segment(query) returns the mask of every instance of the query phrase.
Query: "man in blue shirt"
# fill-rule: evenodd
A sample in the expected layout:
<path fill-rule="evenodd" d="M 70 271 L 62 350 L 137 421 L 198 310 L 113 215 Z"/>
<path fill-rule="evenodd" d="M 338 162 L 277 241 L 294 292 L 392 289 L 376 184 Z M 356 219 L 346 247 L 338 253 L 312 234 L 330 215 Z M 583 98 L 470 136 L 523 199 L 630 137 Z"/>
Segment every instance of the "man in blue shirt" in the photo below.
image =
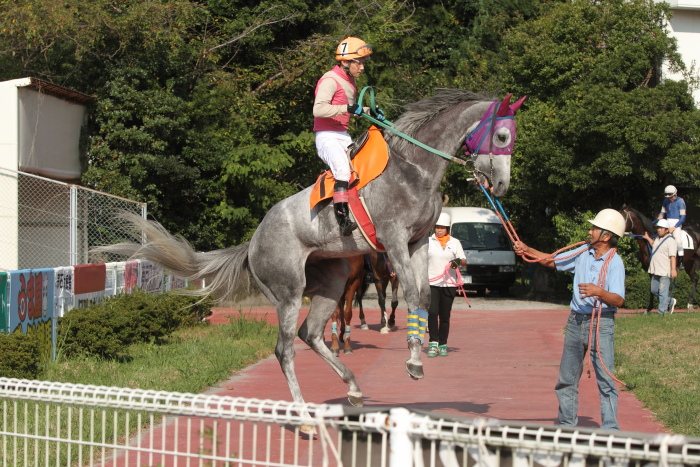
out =
<path fill-rule="evenodd" d="M 553 256 L 540 252 L 518 241 L 514 243 L 515 253 L 536 259 L 543 266 L 574 273 L 572 299 L 570 303 L 571 311 L 566 324 L 565 339 L 555 392 L 559 400 L 558 423 L 564 426 L 575 426 L 578 421 L 578 388 L 586 352 L 589 351 L 596 376 L 601 404 L 601 428 L 619 430 L 617 419 L 617 405 L 618 393 L 613 375 L 614 367 L 614 343 L 615 311 L 624 303 L 625 291 L 624 287 L 625 277 L 624 265 L 616 250 L 618 239 L 625 233 L 625 219 L 617 210 L 603 209 L 591 221 L 588 243 L 572 251 Z"/>
<path fill-rule="evenodd" d="M 684 200 L 678 196 L 676 187 L 672 185 L 665 186 L 665 198 L 662 205 L 661 211 L 658 216 L 658 219 L 668 219 L 670 227 L 669 230 L 677 244 L 678 254 L 679 257 L 677 263 L 682 268 L 684 250 L 682 245 L 682 225 L 686 219 L 686 204 Z"/>

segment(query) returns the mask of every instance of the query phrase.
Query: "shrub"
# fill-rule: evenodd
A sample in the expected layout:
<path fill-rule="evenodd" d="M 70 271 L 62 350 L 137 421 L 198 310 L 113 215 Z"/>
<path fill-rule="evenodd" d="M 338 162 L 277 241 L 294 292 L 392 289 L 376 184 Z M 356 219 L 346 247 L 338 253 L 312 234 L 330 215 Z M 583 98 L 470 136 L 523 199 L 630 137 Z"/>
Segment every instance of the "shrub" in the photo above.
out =
<path fill-rule="evenodd" d="M 26 335 L 21 333 L 3 334 L 0 337 L 0 377 L 27 379 L 36 379 L 40 372 L 40 357 L 39 352 L 40 346 L 36 335 L 32 334 Z"/>
<path fill-rule="evenodd" d="M 58 331 L 60 350 L 65 356 L 92 355 L 108 358 L 122 357 L 129 345 L 141 342 L 151 342 L 160 343 L 175 330 L 181 327 L 192 326 L 201 322 L 203 318 L 211 314 L 212 301 L 208 299 L 203 300 L 170 294 L 153 295 L 140 291 L 134 293 L 110 298 L 104 302 L 87 307 L 71 310 L 59 319 Z"/>

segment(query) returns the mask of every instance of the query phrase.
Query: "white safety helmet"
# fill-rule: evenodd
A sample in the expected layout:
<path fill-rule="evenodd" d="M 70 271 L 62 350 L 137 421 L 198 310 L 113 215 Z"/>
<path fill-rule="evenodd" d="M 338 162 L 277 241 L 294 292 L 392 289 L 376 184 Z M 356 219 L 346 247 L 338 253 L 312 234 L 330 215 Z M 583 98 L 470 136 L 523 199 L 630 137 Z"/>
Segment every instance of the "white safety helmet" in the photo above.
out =
<path fill-rule="evenodd" d="M 670 227 L 669 223 L 667 219 L 661 219 L 656 222 L 656 226 L 657 228 L 661 227 L 662 228 L 669 229 Z"/>
<path fill-rule="evenodd" d="M 623 237 L 625 232 L 626 222 L 623 216 L 617 211 L 613 209 L 604 209 L 599 212 L 593 220 L 589 220 L 590 223 L 596 227 L 611 232 L 619 237 Z"/>
<path fill-rule="evenodd" d="M 448 230 L 451 225 L 451 218 L 449 214 L 445 212 L 442 212 L 439 217 L 436 223 L 436 226 L 443 226 L 448 228 Z"/>
<path fill-rule="evenodd" d="M 677 194 L 677 190 L 675 186 L 671 185 L 669 185 L 664 188 L 665 197 L 668 198 L 675 196 Z"/>

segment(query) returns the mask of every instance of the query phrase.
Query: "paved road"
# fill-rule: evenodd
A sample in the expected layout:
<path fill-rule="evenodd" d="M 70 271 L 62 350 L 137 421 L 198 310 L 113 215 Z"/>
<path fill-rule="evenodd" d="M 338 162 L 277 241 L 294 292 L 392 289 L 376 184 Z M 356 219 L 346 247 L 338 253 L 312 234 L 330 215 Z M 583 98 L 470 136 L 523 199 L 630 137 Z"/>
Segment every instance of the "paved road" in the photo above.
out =
<path fill-rule="evenodd" d="M 355 350 L 352 355 L 341 354 L 340 358 L 354 373 L 363 392 L 366 406 L 398 406 L 470 417 L 488 417 L 527 423 L 554 424 L 556 420 L 557 402 L 553 389 L 556 381 L 563 340 L 562 332 L 568 312 L 566 305 L 546 304 L 521 300 L 503 300 L 488 296 L 481 298 L 470 298 L 472 308 L 467 306 L 463 298 L 458 297 L 453 314 L 448 357 L 424 358 L 426 378 L 415 382 L 405 374 L 404 362 L 408 355 L 405 333 L 405 304 L 400 305 L 397 331 L 387 334 L 379 334 L 379 308 L 365 308 L 370 330 L 360 330 L 358 319 L 354 320 L 351 334 Z M 221 395 L 290 401 L 288 388 L 276 359 L 270 357 L 242 371 L 209 392 Z M 296 340 L 296 369 L 304 397 L 308 402 L 349 404 L 345 396 L 347 388 L 332 370 L 301 341 Z M 629 391 L 621 391 L 619 403 L 619 417 L 621 428 L 626 431 L 653 433 L 666 431 Z M 588 380 L 584 374 L 581 385 L 579 425 L 589 427 L 598 427 L 600 423 L 599 403 L 594 376 Z M 276 314 L 271 307 L 243 306 L 243 312 L 276 323 Z M 212 322 L 223 322 L 239 313 L 236 309 L 216 309 Z M 309 309 L 302 309 L 298 323 L 302 321 Z M 326 340 L 330 340 L 330 329 L 326 330 Z M 368 300 L 365 305 L 376 302 Z"/>

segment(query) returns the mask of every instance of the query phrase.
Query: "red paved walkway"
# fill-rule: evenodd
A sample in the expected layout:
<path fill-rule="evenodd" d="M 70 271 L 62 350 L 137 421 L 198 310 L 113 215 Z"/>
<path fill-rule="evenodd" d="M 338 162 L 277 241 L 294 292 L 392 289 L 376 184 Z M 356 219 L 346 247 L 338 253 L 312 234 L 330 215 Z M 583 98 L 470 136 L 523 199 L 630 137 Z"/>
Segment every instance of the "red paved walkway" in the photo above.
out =
<path fill-rule="evenodd" d="M 339 356 L 354 373 L 364 395 L 365 405 L 397 406 L 471 417 L 487 417 L 526 423 L 555 424 L 558 404 L 553 389 L 556 381 L 563 340 L 562 332 L 568 312 L 568 308 L 539 310 L 511 310 L 483 309 L 453 310 L 448 357 L 423 358 L 426 378 L 418 381 L 411 380 L 404 370 L 404 362 L 409 356 L 405 334 L 405 311 L 397 314 L 398 330 L 387 335 L 378 333 L 379 309 L 366 309 L 370 330 L 359 330 L 359 320 L 353 321 L 352 336 L 355 354 Z M 279 400 L 291 400 L 287 385 L 274 355 L 246 369 L 209 392 L 219 395 Z M 336 403 L 349 404 L 345 396 L 347 388 L 332 370 L 302 342 L 297 339 L 296 371 L 306 401 L 316 403 Z M 622 430 L 651 433 L 667 432 L 629 391 L 621 391 L 619 401 L 619 421 Z M 588 379 L 584 373 L 581 385 L 579 425 L 589 427 L 600 427 L 599 401 L 594 376 Z M 251 308 L 243 312 L 266 318 L 276 325 L 276 314 L 271 308 Z M 212 322 L 226 322 L 229 316 L 238 316 L 239 310 L 220 309 L 215 311 Z M 300 323 L 308 310 L 302 309 Z M 325 339 L 330 340 L 329 328 Z"/>

